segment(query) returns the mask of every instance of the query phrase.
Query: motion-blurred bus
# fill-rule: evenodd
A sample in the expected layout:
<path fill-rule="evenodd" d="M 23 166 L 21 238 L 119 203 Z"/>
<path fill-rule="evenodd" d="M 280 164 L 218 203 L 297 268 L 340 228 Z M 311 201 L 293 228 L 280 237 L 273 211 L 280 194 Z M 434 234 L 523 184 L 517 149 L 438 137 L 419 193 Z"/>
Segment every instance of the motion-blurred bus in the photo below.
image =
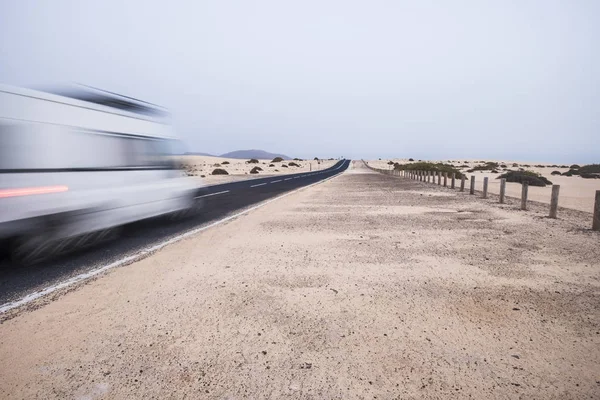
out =
<path fill-rule="evenodd" d="M 66 93 L 56 94 L 0 85 L 0 241 L 16 263 L 30 264 L 53 255 L 90 244 L 111 236 L 120 225 L 165 214 L 184 213 L 197 207 L 198 186 L 178 170 L 169 158 L 170 146 L 176 138 L 173 134 L 164 109 L 154 105 L 116 94 L 86 87 Z"/>

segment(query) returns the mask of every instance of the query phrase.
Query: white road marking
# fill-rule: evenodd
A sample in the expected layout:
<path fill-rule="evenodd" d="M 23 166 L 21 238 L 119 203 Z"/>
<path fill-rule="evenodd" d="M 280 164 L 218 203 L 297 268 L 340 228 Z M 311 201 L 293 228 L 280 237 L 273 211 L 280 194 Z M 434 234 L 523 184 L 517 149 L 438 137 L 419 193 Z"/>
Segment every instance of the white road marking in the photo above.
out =
<path fill-rule="evenodd" d="M 257 184 L 250 186 L 252 188 L 262 186 L 268 184 L 266 183 L 259 183 L 261 184 Z"/>
<path fill-rule="evenodd" d="M 284 181 L 290 180 L 293 178 L 285 178 Z"/>
<path fill-rule="evenodd" d="M 276 180 L 274 181 L 269 182 L 271 183 L 271 184 L 280 182 L 283 180 Z"/>
<path fill-rule="evenodd" d="M 47 295 L 75 284 L 82 282 L 95 276 L 114 268 L 138 261 L 149 256 L 153 253 L 169 245 L 223 223 L 227 222 L 280 199 L 305 189 L 327 181 L 341 175 L 344 171 L 309 185 L 299 188 L 263 202 L 257 205 L 202 227 L 189 231 L 158 244 L 142 250 L 134 255 L 126 257 L 107 265 L 73 277 L 67 280 L 52 286 L 47 287 L 39 291 L 29 294 L 18 300 L 3 304 L 0 308 L 0 314 L 1 314 L 34 301 Z"/>
<path fill-rule="evenodd" d="M 224 190 L 226 191 L 217 192 L 195 197 L 197 200 L 197 198 L 201 198 L 206 197 L 213 196 L 230 192 L 229 190 Z"/>

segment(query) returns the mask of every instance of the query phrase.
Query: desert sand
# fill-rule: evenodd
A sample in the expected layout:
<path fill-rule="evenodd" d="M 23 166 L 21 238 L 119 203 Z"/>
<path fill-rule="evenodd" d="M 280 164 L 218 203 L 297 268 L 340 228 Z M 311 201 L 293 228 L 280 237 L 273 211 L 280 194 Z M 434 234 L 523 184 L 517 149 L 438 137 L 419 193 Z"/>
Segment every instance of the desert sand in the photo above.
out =
<path fill-rule="evenodd" d="M 531 162 L 492 160 L 486 160 L 505 164 L 511 169 L 519 169 L 511 166 L 516 162 L 519 166 L 530 165 L 532 167 L 524 167 L 524 169 L 539 173 L 550 180 L 554 184 L 560 185 L 559 207 L 562 207 L 589 212 L 593 212 L 595 192 L 600 189 L 600 179 L 585 179 L 578 176 L 552 176 L 551 171 L 567 172 L 570 168 L 555 168 L 550 166 L 554 164 Z M 472 160 L 463 160 L 450 163 L 457 167 L 468 164 L 470 168 L 460 168 L 461 172 L 466 173 L 468 181 L 471 175 L 476 176 L 476 190 L 483 190 L 483 177 L 489 177 L 488 191 L 493 194 L 499 194 L 500 180 L 496 179 L 502 172 L 496 173 L 476 171 L 468 174 L 467 170 L 483 163 Z M 549 204 L 551 196 L 551 185 L 544 187 L 529 186 L 528 196 L 530 200 Z M 408 159 L 387 159 L 383 160 L 366 160 L 372 167 L 384 169 L 390 168 L 389 161 L 397 162 L 402 164 L 411 163 Z M 506 195 L 517 198 L 521 197 L 521 184 L 508 182 L 506 186 Z M 448 163 L 448 160 L 435 160 L 431 162 L 441 162 Z M 545 165 L 545 168 L 534 167 L 536 165 Z"/>
<path fill-rule="evenodd" d="M 369 171 L 356 161 L 353 169 L 336 178 L 285 197 L 251 213 L 167 247 L 148 258 L 118 269 L 58 297 L 23 310 L 0 323 L 0 398 L 89 399 L 137 398 L 252 399 L 410 399 L 488 398 L 567 399 L 598 398 L 600 381 L 600 234 L 581 229 L 583 212 L 566 210 L 558 221 L 538 217 L 546 211 L 533 204 L 527 213 L 461 193 Z"/>
<path fill-rule="evenodd" d="M 258 163 L 247 163 L 248 160 L 207 156 L 197 156 L 180 156 L 176 158 L 176 162 L 181 163 L 188 166 L 189 176 L 200 177 L 205 184 L 214 184 L 230 182 L 238 180 L 251 179 L 262 177 L 296 173 L 324 169 L 334 165 L 338 160 L 288 160 L 273 163 L 272 160 L 260 159 Z M 216 168 L 225 169 L 230 175 L 211 175 Z M 256 174 L 250 174 L 250 172 L 256 165 L 264 170 Z M 296 163 L 300 167 L 288 166 L 290 162 Z M 270 167 L 271 163 L 274 167 Z"/>

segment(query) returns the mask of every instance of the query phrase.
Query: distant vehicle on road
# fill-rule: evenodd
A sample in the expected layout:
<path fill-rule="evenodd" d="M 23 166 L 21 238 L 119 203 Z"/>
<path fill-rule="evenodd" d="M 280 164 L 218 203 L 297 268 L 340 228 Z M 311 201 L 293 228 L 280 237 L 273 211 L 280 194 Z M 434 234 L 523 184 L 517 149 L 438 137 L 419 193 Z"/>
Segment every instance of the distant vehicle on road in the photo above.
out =
<path fill-rule="evenodd" d="M 198 184 L 182 174 L 168 157 L 172 143 L 176 138 L 171 129 L 165 110 L 157 106 L 124 96 L 86 87 L 60 95 L 0 85 L 0 240 L 16 262 L 28 264 L 57 253 L 98 241 L 113 235 L 118 226 L 139 220 L 166 214 L 185 213 L 197 207 Z"/>

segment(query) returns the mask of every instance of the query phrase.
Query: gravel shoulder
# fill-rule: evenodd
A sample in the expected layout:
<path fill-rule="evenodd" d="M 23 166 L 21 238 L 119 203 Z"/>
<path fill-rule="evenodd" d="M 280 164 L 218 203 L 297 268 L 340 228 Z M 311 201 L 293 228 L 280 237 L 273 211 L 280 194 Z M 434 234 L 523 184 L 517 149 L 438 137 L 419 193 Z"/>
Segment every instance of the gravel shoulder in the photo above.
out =
<path fill-rule="evenodd" d="M 518 211 L 514 204 L 499 205 L 464 193 L 370 172 L 356 161 L 351 170 L 336 178 L 285 197 L 251 213 L 164 248 L 151 257 L 117 269 L 42 306 L 29 309 L 0 324 L 0 398 L 89 399 L 136 398 L 282 398 L 305 399 L 338 398 L 520 398 L 563 399 L 599 398 L 600 388 L 600 234 L 585 229 L 587 213 L 565 211 L 557 221 L 543 218 L 547 210 Z"/>

